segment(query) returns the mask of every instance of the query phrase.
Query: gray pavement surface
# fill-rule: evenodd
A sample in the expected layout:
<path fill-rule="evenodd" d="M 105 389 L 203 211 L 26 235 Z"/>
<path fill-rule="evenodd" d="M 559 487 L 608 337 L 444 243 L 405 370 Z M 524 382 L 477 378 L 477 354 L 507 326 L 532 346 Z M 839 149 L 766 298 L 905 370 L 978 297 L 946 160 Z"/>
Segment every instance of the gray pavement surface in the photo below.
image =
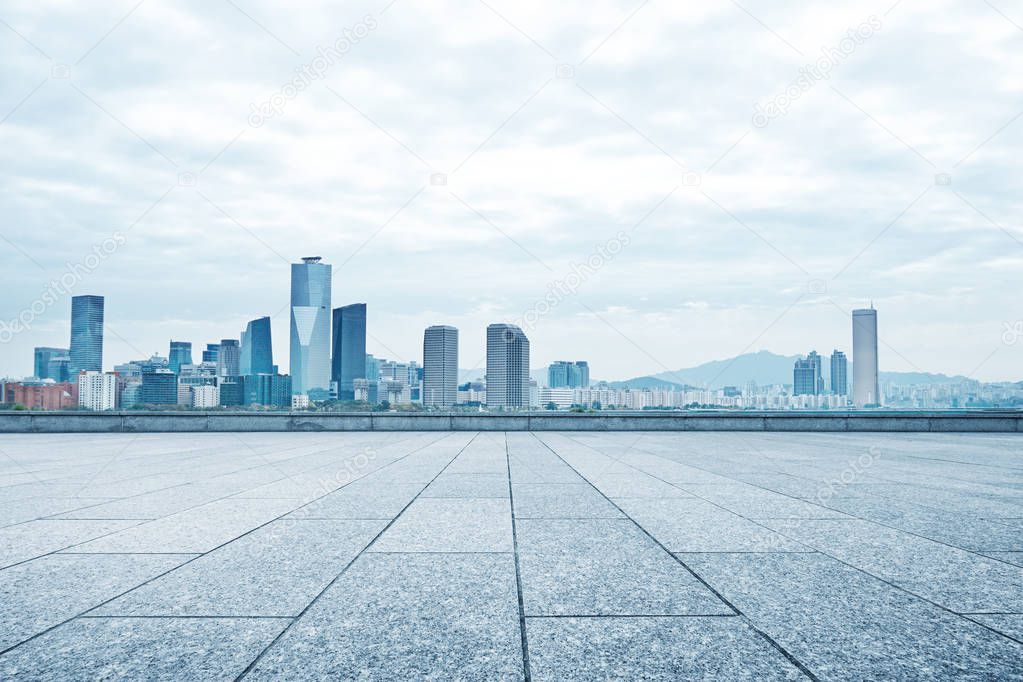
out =
<path fill-rule="evenodd" d="M 1008 434 L 374 432 L 370 433 L 106 434 L 0 435 L 0 680 L 188 679 L 559 680 L 621 679 L 1023 679 L 1023 436 Z"/>

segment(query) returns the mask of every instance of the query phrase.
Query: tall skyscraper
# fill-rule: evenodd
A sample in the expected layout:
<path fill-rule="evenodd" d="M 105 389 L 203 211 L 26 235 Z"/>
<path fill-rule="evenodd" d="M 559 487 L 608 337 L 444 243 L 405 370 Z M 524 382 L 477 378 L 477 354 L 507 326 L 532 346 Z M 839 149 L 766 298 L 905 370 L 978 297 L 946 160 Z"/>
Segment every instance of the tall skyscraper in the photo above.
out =
<path fill-rule="evenodd" d="M 357 303 L 333 309 L 333 344 L 331 380 L 337 383 L 338 400 L 354 400 L 354 379 L 366 378 L 366 351 L 367 311 L 366 303 Z"/>
<path fill-rule="evenodd" d="M 102 371 L 104 311 L 104 297 L 93 295 L 72 296 L 69 374 L 74 378 L 82 371 Z"/>
<path fill-rule="evenodd" d="M 821 358 L 814 350 L 805 358 L 797 359 L 794 365 L 793 376 L 793 395 L 819 395 L 823 393 L 822 362 Z"/>
<path fill-rule="evenodd" d="M 207 344 L 205 349 L 202 353 L 202 362 L 209 362 L 216 363 L 218 360 L 219 348 L 219 344 Z"/>
<path fill-rule="evenodd" d="M 872 307 L 868 309 L 858 309 L 852 311 L 853 341 L 853 380 L 852 389 L 854 406 L 879 405 L 881 401 L 879 392 L 878 365 L 877 311 Z"/>
<path fill-rule="evenodd" d="M 171 340 L 169 352 L 169 368 L 175 373 L 179 373 L 181 365 L 188 365 L 192 364 L 191 342 L 175 341 Z"/>
<path fill-rule="evenodd" d="M 846 354 L 836 349 L 832 353 L 830 361 L 831 375 L 831 390 L 832 394 L 841 396 L 848 395 L 847 362 Z"/>
<path fill-rule="evenodd" d="M 291 318 L 290 359 L 293 394 L 306 394 L 311 390 L 328 390 L 331 378 L 330 355 L 331 320 L 331 265 L 320 263 L 321 257 L 305 257 L 302 264 L 291 264 Z"/>
<path fill-rule="evenodd" d="M 529 383 L 529 341 L 521 329 L 514 325 L 500 323 L 489 325 L 487 329 L 487 348 L 486 369 L 487 391 L 487 408 L 515 408 L 528 407 L 530 394 Z"/>
<path fill-rule="evenodd" d="M 429 327 L 424 332 L 422 403 L 426 407 L 449 408 L 457 403 L 458 361 L 458 329 L 452 326 L 438 325 Z"/>
<path fill-rule="evenodd" d="M 242 332 L 239 365 L 239 374 L 243 376 L 261 374 L 274 374 L 272 351 L 271 325 L 269 316 L 250 321 L 247 325 L 246 330 Z"/>
<path fill-rule="evenodd" d="M 217 365 L 217 375 L 221 377 L 233 376 L 240 376 L 240 341 L 235 339 L 222 339 L 219 346 Z"/>
<path fill-rule="evenodd" d="M 63 375 L 60 370 L 59 360 L 69 359 L 69 350 L 64 348 L 44 347 L 36 347 L 34 350 L 34 365 L 33 376 L 40 379 L 52 378 L 57 382 L 67 381 L 68 377 Z"/>

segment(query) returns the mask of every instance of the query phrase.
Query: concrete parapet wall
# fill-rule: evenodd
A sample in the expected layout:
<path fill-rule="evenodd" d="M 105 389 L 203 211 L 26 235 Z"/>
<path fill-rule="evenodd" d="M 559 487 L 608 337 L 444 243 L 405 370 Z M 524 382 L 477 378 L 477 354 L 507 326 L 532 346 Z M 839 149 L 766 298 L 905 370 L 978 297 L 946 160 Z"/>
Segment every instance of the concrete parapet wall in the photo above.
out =
<path fill-rule="evenodd" d="M 755 431 L 786 432 L 960 432 L 1023 433 L 1023 410 L 943 411 L 916 412 L 891 410 L 867 410 L 863 411 L 781 411 L 777 412 L 737 411 L 559 413 L 549 412 L 498 413 L 432 412 L 410 413 L 254 412 L 56 412 L 0 411 L 0 433 L 57 433 L 236 432 L 371 431 Z"/>

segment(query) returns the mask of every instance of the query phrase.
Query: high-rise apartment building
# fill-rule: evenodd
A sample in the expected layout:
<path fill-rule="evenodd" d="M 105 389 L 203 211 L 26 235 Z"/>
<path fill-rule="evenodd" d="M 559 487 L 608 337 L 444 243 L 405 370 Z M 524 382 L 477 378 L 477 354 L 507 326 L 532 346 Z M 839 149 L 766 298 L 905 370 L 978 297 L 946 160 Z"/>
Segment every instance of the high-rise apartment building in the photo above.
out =
<path fill-rule="evenodd" d="M 793 395 L 819 395 L 823 393 L 822 362 L 821 358 L 815 351 L 811 351 L 806 358 L 797 359 L 794 365 L 793 376 Z"/>
<path fill-rule="evenodd" d="M 846 355 L 837 349 L 832 352 L 830 363 L 831 393 L 835 395 L 843 396 L 848 395 L 848 364 Z"/>
<path fill-rule="evenodd" d="M 488 408 L 519 408 L 528 407 L 530 402 L 529 353 L 529 341 L 521 329 L 514 325 L 499 323 L 489 325 L 487 329 L 486 392 Z"/>
<path fill-rule="evenodd" d="M 452 326 L 436 325 L 427 328 L 424 334 L 422 400 L 424 407 L 448 408 L 456 404 L 458 383 L 458 329 Z"/>
<path fill-rule="evenodd" d="M 877 311 L 872 307 L 868 309 L 858 309 L 852 311 L 853 351 L 853 380 L 852 384 L 853 406 L 858 407 L 880 404 L 881 400 L 879 392 L 878 363 Z"/>
<path fill-rule="evenodd" d="M 102 371 L 104 312 L 104 297 L 93 295 L 72 296 L 70 349 L 69 375 L 76 378 L 80 371 Z"/>
<path fill-rule="evenodd" d="M 588 362 L 584 361 L 556 361 L 548 366 L 548 388 L 588 388 L 590 383 Z"/>
<path fill-rule="evenodd" d="M 116 409 L 117 383 L 117 374 L 112 372 L 104 373 L 92 371 L 84 371 L 78 375 L 78 395 L 79 405 L 86 409 L 98 411 L 107 410 L 112 410 Z"/>
<path fill-rule="evenodd" d="M 331 380 L 337 384 L 337 396 L 339 400 L 354 400 L 354 379 L 366 378 L 366 356 L 367 306 L 363 303 L 357 303 L 333 309 L 333 334 Z"/>
<path fill-rule="evenodd" d="M 217 365 L 217 375 L 221 377 L 234 376 L 240 375 L 240 358 L 241 354 L 240 341 L 236 339 L 222 339 L 219 346 Z"/>
<path fill-rule="evenodd" d="M 271 322 L 269 317 L 263 317 L 249 322 L 241 337 L 239 368 L 239 374 L 245 376 L 249 375 L 274 373 L 271 332 Z"/>
<path fill-rule="evenodd" d="M 179 373 L 181 365 L 192 365 L 192 346 L 191 342 L 177 341 L 171 340 L 169 351 L 169 367 L 174 373 Z"/>
<path fill-rule="evenodd" d="M 331 316 L 331 265 L 321 263 L 321 257 L 305 257 L 302 264 L 291 264 L 291 309 L 290 368 L 292 380 L 292 390 L 294 394 L 306 394 L 312 390 L 328 391 L 331 379 L 330 354 Z"/>

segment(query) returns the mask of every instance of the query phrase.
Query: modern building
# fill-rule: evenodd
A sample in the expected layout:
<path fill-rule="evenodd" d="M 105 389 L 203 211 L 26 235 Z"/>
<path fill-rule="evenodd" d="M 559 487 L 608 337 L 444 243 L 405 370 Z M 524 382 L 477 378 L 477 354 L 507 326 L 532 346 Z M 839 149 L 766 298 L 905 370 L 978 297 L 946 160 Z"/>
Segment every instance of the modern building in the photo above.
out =
<path fill-rule="evenodd" d="M 220 397 L 218 385 L 194 385 L 189 387 L 191 398 L 191 407 L 198 408 L 208 409 L 220 406 Z"/>
<path fill-rule="evenodd" d="M 70 349 L 69 353 L 69 376 L 76 377 L 82 371 L 102 371 L 104 315 L 104 297 L 93 295 L 72 296 Z"/>
<path fill-rule="evenodd" d="M 67 377 L 69 358 L 69 350 L 65 348 L 43 347 L 35 347 L 34 352 L 34 371 L 33 376 L 40 379 L 50 378 L 57 382 L 68 381 Z M 63 369 L 60 368 L 63 362 Z"/>
<path fill-rule="evenodd" d="M 878 376 L 878 355 L 877 312 L 872 306 L 868 309 L 858 309 L 852 311 L 853 351 L 853 365 L 852 402 L 855 407 L 864 407 L 870 405 L 881 405 Z"/>
<path fill-rule="evenodd" d="M 291 309 L 290 368 L 292 380 L 292 390 L 294 394 L 307 394 L 312 390 L 329 391 L 331 377 L 330 356 L 331 316 L 331 265 L 321 263 L 321 257 L 306 257 L 301 264 L 291 264 Z"/>
<path fill-rule="evenodd" d="M 295 394 L 293 393 L 291 401 L 291 408 L 294 410 L 307 409 L 310 405 L 309 395 L 305 394 Z"/>
<path fill-rule="evenodd" d="M 586 388 L 590 386 L 588 361 L 556 361 L 548 366 L 548 387 L 553 388 Z"/>
<path fill-rule="evenodd" d="M 9 383 L 4 385 L 4 402 L 9 405 L 21 405 L 28 409 L 47 410 L 57 410 L 75 407 L 78 403 L 77 385 L 73 383 L 27 382 Z"/>
<path fill-rule="evenodd" d="M 514 325 L 500 323 L 489 325 L 487 329 L 486 388 L 487 408 L 526 408 L 530 405 L 529 341 L 521 329 Z"/>
<path fill-rule="evenodd" d="M 833 351 L 830 360 L 830 370 L 831 394 L 842 396 L 848 395 L 848 364 L 846 355 L 837 349 Z"/>
<path fill-rule="evenodd" d="M 245 377 L 239 376 L 225 376 L 219 378 L 218 382 L 220 406 L 235 407 L 245 405 Z"/>
<path fill-rule="evenodd" d="M 118 398 L 117 403 L 120 409 L 131 409 L 142 405 L 142 378 L 139 376 L 127 377 L 118 375 Z"/>
<path fill-rule="evenodd" d="M 174 373 L 179 373 L 181 365 L 192 365 L 192 342 L 176 341 L 171 340 L 169 351 L 169 367 Z"/>
<path fill-rule="evenodd" d="M 422 402 L 425 407 L 442 408 L 449 408 L 457 403 L 458 381 L 458 329 L 451 326 L 437 325 L 426 328 L 424 335 L 423 358 Z"/>
<path fill-rule="evenodd" d="M 381 367 L 382 359 L 376 358 L 371 354 L 366 354 L 366 378 L 372 383 L 377 381 L 381 375 Z"/>
<path fill-rule="evenodd" d="M 140 402 L 144 405 L 177 405 L 177 375 L 168 369 L 156 369 L 142 374 L 142 379 L 140 395 Z"/>
<path fill-rule="evenodd" d="M 218 359 L 219 351 L 219 344 L 208 344 L 202 354 L 202 362 L 207 363 L 207 362 L 216 363 Z"/>
<path fill-rule="evenodd" d="M 349 401 L 354 400 L 354 380 L 366 378 L 366 355 L 367 307 L 365 303 L 357 303 L 333 309 L 333 334 L 331 380 L 337 384 L 337 399 Z"/>
<path fill-rule="evenodd" d="M 246 395 L 245 404 L 285 408 L 290 407 L 292 394 L 291 387 L 291 379 L 290 375 L 270 374 L 254 374 L 245 377 L 244 381 Z"/>
<path fill-rule="evenodd" d="M 86 409 L 99 411 L 116 409 L 117 385 L 117 374 L 112 372 L 105 373 L 89 371 L 84 371 L 78 375 L 78 401 L 80 406 Z"/>
<path fill-rule="evenodd" d="M 240 368 L 241 354 L 240 341 L 235 339 L 222 339 L 219 345 L 217 364 L 217 375 L 221 377 L 234 376 L 240 376 Z"/>
<path fill-rule="evenodd" d="M 239 374 L 244 376 L 260 374 L 271 374 L 276 373 L 273 362 L 271 331 L 271 322 L 269 317 L 262 317 L 249 322 L 241 337 L 239 368 Z"/>
<path fill-rule="evenodd" d="M 562 388 L 540 388 L 538 401 L 541 408 L 546 409 L 569 409 L 574 403 L 574 389 L 561 387 Z"/>
<path fill-rule="evenodd" d="M 821 358 L 814 350 L 805 358 L 797 359 L 794 365 L 793 376 L 793 395 L 797 396 L 804 395 L 819 395 L 823 393 L 822 362 Z"/>

